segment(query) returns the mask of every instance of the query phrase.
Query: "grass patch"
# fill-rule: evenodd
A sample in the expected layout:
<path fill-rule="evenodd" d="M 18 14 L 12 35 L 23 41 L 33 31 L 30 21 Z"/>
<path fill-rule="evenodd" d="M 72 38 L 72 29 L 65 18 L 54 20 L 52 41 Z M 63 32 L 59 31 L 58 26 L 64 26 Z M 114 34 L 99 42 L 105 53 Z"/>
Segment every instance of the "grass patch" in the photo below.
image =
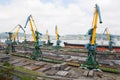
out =
<path fill-rule="evenodd" d="M 28 69 L 26 69 L 22 67 L 18 66 L 13 68 L 15 69 L 13 70 L 16 70 L 30 74 L 42 76 L 45 76 L 45 74 L 36 72 L 37 71 L 33 71 Z"/>
<path fill-rule="evenodd" d="M 42 77 L 46 76 L 46 75 L 42 73 L 38 73 L 38 72 L 27 69 L 23 68 L 24 67 L 19 67 L 9 66 L 8 65 L 8 63 L 6 63 L 4 64 L 8 66 L 6 66 L 3 67 L 5 68 L 0 68 L 0 72 L 3 72 L 5 75 L 10 76 L 11 75 L 12 77 L 12 75 L 17 77 L 21 80 L 36 80 L 37 76 L 44 76 Z M 23 74 L 21 73 L 17 73 L 15 72 L 14 74 L 14 70 L 18 71 L 23 72 Z M 25 73 L 25 74 L 24 75 L 24 73 Z M 0 78 L 0 80 L 1 80 L 1 79 Z"/>
<path fill-rule="evenodd" d="M 80 52 L 87 53 L 88 51 L 87 50 L 75 49 L 71 49 L 67 51 L 72 52 Z"/>
<path fill-rule="evenodd" d="M 19 74 L 11 73 L 11 74 L 20 78 L 20 80 L 36 80 L 36 77 L 31 76 L 27 76 Z"/>

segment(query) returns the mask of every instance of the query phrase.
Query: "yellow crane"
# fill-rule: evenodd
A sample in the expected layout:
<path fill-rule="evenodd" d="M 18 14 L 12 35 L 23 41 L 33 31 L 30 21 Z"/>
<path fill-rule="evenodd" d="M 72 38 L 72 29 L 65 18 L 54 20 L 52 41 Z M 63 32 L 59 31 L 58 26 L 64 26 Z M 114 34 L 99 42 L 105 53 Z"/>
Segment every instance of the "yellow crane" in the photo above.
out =
<path fill-rule="evenodd" d="M 51 42 L 50 41 L 50 35 L 48 33 L 48 29 L 46 32 L 47 42 L 47 46 L 50 46 Z"/>
<path fill-rule="evenodd" d="M 26 35 L 25 31 L 21 25 L 19 24 L 15 27 L 17 27 L 17 29 L 15 33 L 11 35 L 13 36 L 11 38 L 12 42 L 14 42 L 16 37 L 17 37 L 19 30 L 22 29 L 24 33 L 24 37 L 26 41 Z"/>
<path fill-rule="evenodd" d="M 110 33 L 108 29 L 109 28 L 105 28 L 104 33 L 106 32 L 107 38 L 108 38 L 108 42 L 110 42 Z"/>
<path fill-rule="evenodd" d="M 57 24 L 55 28 L 56 38 L 56 46 L 60 46 L 61 41 L 60 38 L 59 40 L 60 36 L 58 33 L 58 29 Z"/>
<path fill-rule="evenodd" d="M 32 15 L 28 16 L 26 23 L 24 27 L 25 29 L 28 23 L 29 23 L 32 34 L 32 35 L 34 42 L 34 48 L 32 56 L 31 54 L 31 59 L 37 60 L 42 58 L 42 52 L 40 48 L 39 41 L 39 35 L 43 35 L 40 33 L 39 33 L 33 18 Z"/>
<path fill-rule="evenodd" d="M 49 37 L 48 30 L 46 30 L 46 37 L 48 41 L 49 39 Z"/>
<path fill-rule="evenodd" d="M 105 34 L 105 31 L 108 39 L 109 47 L 108 47 L 111 52 L 112 49 L 112 45 L 114 42 L 112 40 L 112 36 L 111 36 L 109 31 L 107 27 L 104 32 Z"/>
<path fill-rule="evenodd" d="M 100 23 L 102 23 L 100 11 L 100 8 L 99 7 L 96 3 L 95 8 L 94 17 L 93 18 L 92 29 L 89 30 L 90 40 L 90 41 L 87 47 L 88 51 L 88 56 L 85 63 L 81 65 L 84 69 L 84 66 L 86 68 L 93 69 L 97 69 L 99 66 L 98 62 L 96 60 L 96 46 L 97 48 L 96 43 L 96 32 L 98 20 L 98 16 L 99 18 Z"/>
<path fill-rule="evenodd" d="M 26 27 L 29 21 L 29 23 L 30 27 L 34 41 L 35 42 L 36 42 L 36 38 L 35 31 L 37 31 L 37 28 L 33 18 L 31 14 L 27 19 L 26 23 L 24 28 L 26 28 Z M 33 26 L 34 24 L 35 30 L 34 32 Z"/>
<path fill-rule="evenodd" d="M 60 39 L 59 38 L 58 29 L 57 24 L 55 29 L 56 35 L 56 40 Z"/>
<path fill-rule="evenodd" d="M 96 4 L 94 15 L 93 20 L 92 27 L 93 25 L 92 31 L 93 29 L 92 34 L 91 38 L 92 36 L 91 44 L 93 45 L 97 42 L 95 41 L 96 39 L 96 32 L 98 20 L 98 16 L 101 24 L 102 22 L 100 10 L 98 5 Z"/>
<path fill-rule="evenodd" d="M 12 48 L 12 52 L 15 52 L 15 48 L 14 45 L 18 43 L 15 41 L 15 39 L 17 36 L 20 29 L 22 29 L 24 32 L 24 37 L 26 41 L 26 35 L 25 31 L 21 25 L 19 23 L 14 29 L 18 28 L 17 29 L 15 33 L 13 33 L 10 31 L 11 32 L 6 32 L 9 36 L 9 41 L 8 39 L 4 42 L 7 44 L 6 51 L 8 54 L 10 49 L 11 50 Z"/>

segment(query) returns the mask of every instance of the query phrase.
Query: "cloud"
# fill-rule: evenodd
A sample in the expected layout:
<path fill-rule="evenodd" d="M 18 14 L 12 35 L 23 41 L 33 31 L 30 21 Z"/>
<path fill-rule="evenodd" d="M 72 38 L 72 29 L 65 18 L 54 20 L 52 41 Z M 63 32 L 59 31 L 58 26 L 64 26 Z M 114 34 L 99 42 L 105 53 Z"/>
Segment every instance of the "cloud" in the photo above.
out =
<path fill-rule="evenodd" d="M 120 34 L 119 32 L 120 28 L 119 29 L 120 23 L 119 24 L 120 18 L 120 9 L 119 11 L 120 4 L 119 6 L 120 1 L 118 0 L 114 1 L 114 2 L 110 0 L 70 0 L 63 1 L 65 0 L 48 0 L 50 1 L 44 0 L 10 0 L 10 2 L 6 4 L 0 4 L 0 8 L 1 12 L 0 17 L 0 28 L 1 26 L 0 32 L 6 32 L 12 30 L 17 24 L 21 24 L 23 27 L 25 24 L 25 22 L 27 18 L 30 14 L 32 14 L 36 24 L 37 25 L 40 32 L 45 33 L 48 28 L 49 33 L 53 35 L 55 34 L 55 26 L 58 25 L 59 32 L 61 35 L 70 34 L 85 34 L 90 27 L 91 29 L 93 16 L 94 9 L 96 2 L 100 7 L 102 16 L 103 24 L 101 25 L 98 24 L 97 32 L 100 33 L 102 33 L 106 27 L 110 28 L 111 33 L 114 34 Z M 29 28 L 28 28 L 25 30 L 29 33 L 31 33 Z"/>

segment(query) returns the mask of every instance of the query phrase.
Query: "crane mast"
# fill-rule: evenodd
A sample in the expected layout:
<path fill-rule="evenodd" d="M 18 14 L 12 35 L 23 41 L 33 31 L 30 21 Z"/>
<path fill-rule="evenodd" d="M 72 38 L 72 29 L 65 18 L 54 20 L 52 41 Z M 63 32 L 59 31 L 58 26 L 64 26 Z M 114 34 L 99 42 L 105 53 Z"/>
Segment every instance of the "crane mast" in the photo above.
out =
<path fill-rule="evenodd" d="M 96 42 L 96 32 L 98 20 L 98 16 L 99 17 L 99 21 L 101 21 L 98 23 L 102 23 L 101 15 L 99 6 L 96 4 L 95 6 L 95 10 L 93 20 L 93 24 L 92 22 L 93 29 L 91 37 L 92 37 L 91 43 L 93 46 Z"/>
<path fill-rule="evenodd" d="M 58 29 L 57 24 L 55 28 L 56 38 L 56 47 L 59 47 L 61 42 L 61 41 L 60 38 L 59 40 L 60 36 L 58 33 Z"/>
<path fill-rule="evenodd" d="M 46 32 L 47 42 L 47 46 L 50 46 L 51 41 L 50 40 L 50 35 L 48 33 L 48 29 Z"/>

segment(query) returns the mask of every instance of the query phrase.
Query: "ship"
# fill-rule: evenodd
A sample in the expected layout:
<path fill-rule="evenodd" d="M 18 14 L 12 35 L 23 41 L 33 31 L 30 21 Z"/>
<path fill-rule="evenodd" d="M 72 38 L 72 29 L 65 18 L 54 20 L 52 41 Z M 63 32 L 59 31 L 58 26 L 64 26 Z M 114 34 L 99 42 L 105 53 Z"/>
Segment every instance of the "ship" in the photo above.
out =
<path fill-rule="evenodd" d="M 86 44 L 77 44 L 64 42 L 64 46 L 68 48 L 72 48 L 81 49 L 85 49 L 86 48 Z M 97 45 L 97 51 L 108 51 L 109 50 L 109 46 L 107 45 Z M 112 46 L 112 50 L 110 51 L 119 52 L 120 52 L 120 46 Z"/>

